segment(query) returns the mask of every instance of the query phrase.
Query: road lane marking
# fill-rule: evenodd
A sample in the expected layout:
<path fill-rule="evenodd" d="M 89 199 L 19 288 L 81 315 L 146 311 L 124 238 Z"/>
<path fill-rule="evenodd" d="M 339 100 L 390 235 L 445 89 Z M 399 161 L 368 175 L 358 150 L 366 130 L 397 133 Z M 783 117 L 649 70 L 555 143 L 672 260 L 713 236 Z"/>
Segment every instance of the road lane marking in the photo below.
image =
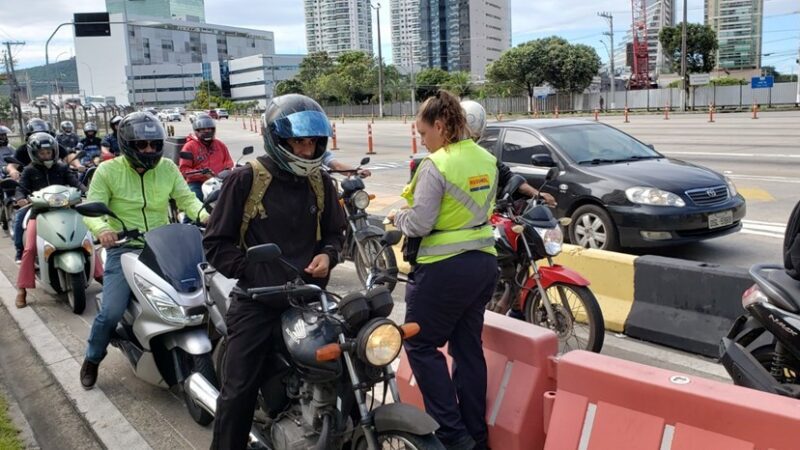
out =
<path fill-rule="evenodd" d="M 740 180 L 762 181 L 782 183 L 800 184 L 800 179 L 796 178 L 784 177 L 771 176 L 749 175 L 744 175 L 728 174 L 729 178 Z"/>
<path fill-rule="evenodd" d="M 722 157 L 745 158 L 751 158 L 755 157 L 762 158 L 779 158 L 800 159 L 800 154 L 777 154 L 765 153 L 761 154 L 755 153 L 740 153 L 718 152 L 697 152 L 675 151 L 661 151 L 660 153 L 667 155 L 705 156 L 717 156 Z"/>
<path fill-rule="evenodd" d="M 768 191 L 759 188 L 737 187 L 737 191 L 748 201 L 762 201 L 771 202 L 776 200 Z"/>
<path fill-rule="evenodd" d="M 742 222 L 743 227 L 741 231 L 742 233 L 767 237 L 779 239 L 783 239 L 786 231 L 786 228 L 785 224 L 744 220 Z"/>

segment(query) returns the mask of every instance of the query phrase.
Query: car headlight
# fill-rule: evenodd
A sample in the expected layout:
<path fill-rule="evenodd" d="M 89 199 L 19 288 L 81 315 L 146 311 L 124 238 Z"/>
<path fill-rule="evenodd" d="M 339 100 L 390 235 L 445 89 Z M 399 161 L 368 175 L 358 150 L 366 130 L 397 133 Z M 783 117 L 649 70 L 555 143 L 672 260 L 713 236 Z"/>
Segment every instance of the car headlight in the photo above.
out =
<path fill-rule="evenodd" d="M 63 207 L 67 206 L 69 204 L 69 200 L 68 196 L 62 193 L 54 193 L 50 194 L 45 194 L 43 197 L 47 202 L 49 206 L 54 208 Z"/>
<path fill-rule="evenodd" d="M 556 256 L 562 251 L 563 241 L 563 233 L 560 227 L 552 228 L 534 228 L 543 241 L 545 252 L 550 256 Z"/>
<path fill-rule="evenodd" d="M 370 202 L 369 194 L 366 191 L 360 190 L 355 192 L 352 197 L 352 201 L 354 205 L 357 209 L 364 210 L 369 206 Z"/>
<path fill-rule="evenodd" d="M 650 187 L 632 187 L 625 191 L 627 199 L 633 203 L 637 204 L 657 206 L 662 206 L 685 207 L 685 201 L 677 195 L 673 193 L 659 189 Z"/>
<path fill-rule="evenodd" d="M 135 284 L 152 308 L 166 321 L 185 325 L 202 322 L 203 315 L 187 316 L 185 310 L 179 305 L 165 292 L 137 275 L 134 275 Z"/>
<path fill-rule="evenodd" d="M 359 334 L 358 343 L 358 353 L 360 357 L 371 365 L 378 367 L 386 366 L 396 359 L 399 354 L 402 347 L 402 336 L 399 328 L 391 321 L 384 319 L 379 319 L 364 326 Z"/>
<path fill-rule="evenodd" d="M 733 182 L 730 178 L 726 176 L 725 179 L 729 192 L 731 198 L 735 197 L 739 194 Z"/>

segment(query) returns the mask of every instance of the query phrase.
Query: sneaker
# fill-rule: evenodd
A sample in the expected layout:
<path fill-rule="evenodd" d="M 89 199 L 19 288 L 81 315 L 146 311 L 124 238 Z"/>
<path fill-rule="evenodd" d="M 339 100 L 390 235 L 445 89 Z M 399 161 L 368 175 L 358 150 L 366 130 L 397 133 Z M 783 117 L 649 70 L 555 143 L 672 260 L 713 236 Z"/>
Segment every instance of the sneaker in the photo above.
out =
<path fill-rule="evenodd" d="M 22 251 L 17 251 L 15 257 L 15 263 L 17 264 L 21 264 L 22 256 Z"/>
<path fill-rule="evenodd" d="M 85 359 L 81 368 L 80 373 L 80 380 L 83 388 L 87 390 L 92 389 L 95 385 L 97 380 L 99 364 L 94 363 L 86 359 Z"/>

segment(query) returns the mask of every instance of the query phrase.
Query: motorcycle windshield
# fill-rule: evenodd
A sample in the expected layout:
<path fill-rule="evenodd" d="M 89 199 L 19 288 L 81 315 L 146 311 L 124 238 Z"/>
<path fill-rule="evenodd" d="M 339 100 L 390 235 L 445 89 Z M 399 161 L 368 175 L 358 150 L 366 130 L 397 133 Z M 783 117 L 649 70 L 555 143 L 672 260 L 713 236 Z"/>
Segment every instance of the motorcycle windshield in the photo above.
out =
<path fill-rule="evenodd" d="M 150 231 L 144 236 L 145 247 L 139 257 L 140 261 L 172 285 L 178 292 L 185 293 L 193 292 L 202 287 L 197 265 L 205 261 L 202 243 L 202 235 L 196 226 L 185 224 L 170 224 Z"/>

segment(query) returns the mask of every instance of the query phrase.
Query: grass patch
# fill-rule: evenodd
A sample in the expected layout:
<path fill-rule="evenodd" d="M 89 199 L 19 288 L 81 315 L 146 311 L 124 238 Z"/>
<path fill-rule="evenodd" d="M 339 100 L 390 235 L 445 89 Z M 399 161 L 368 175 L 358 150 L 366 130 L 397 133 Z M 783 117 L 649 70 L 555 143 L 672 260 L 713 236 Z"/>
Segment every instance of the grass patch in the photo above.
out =
<path fill-rule="evenodd" d="M 19 438 L 19 431 L 11 421 L 8 412 L 8 406 L 4 397 L 0 396 L 0 449 L 7 450 L 23 450 L 24 446 Z"/>

